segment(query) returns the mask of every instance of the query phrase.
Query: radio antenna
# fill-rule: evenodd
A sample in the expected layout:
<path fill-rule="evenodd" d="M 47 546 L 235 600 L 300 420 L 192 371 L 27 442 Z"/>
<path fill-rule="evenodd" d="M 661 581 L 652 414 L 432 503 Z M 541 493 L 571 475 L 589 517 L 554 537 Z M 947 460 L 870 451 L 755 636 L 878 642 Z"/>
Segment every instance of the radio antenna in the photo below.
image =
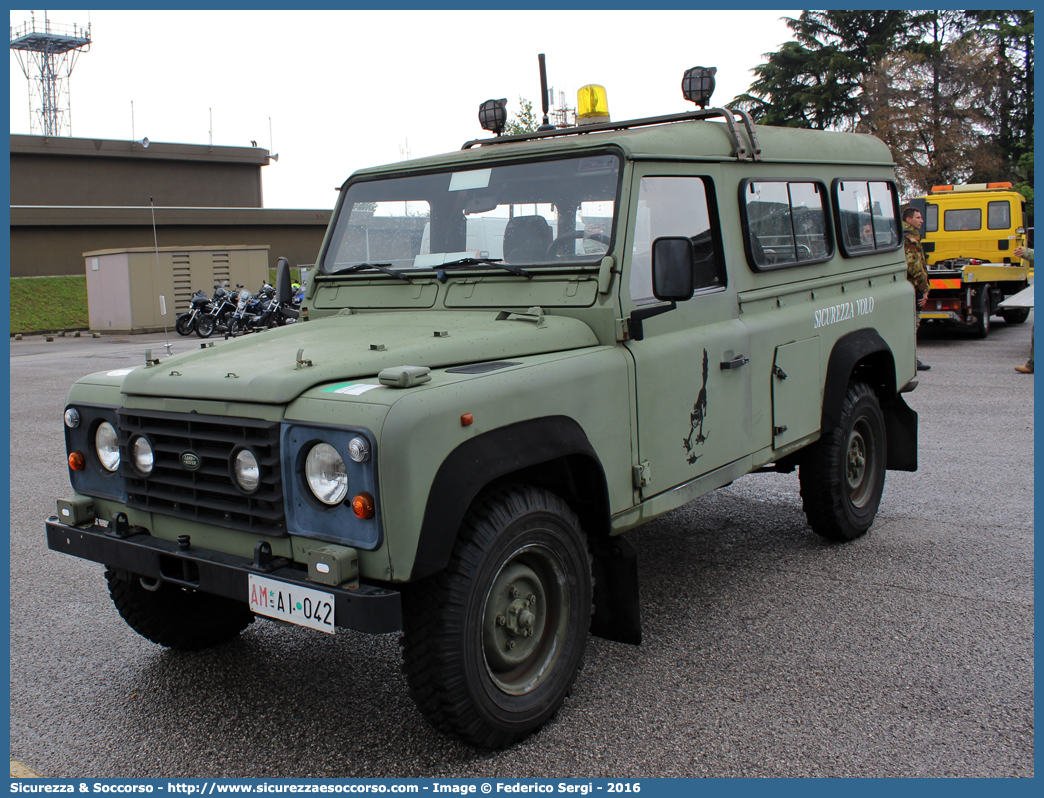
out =
<path fill-rule="evenodd" d="M 545 131 L 554 130 L 555 128 L 549 121 L 549 102 L 547 84 L 547 78 L 545 60 L 545 54 L 541 53 L 538 56 L 541 86 L 541 93 L 543 120 L 541 125 L 536 129 L 539 131 Z"/>
<path fill-rule="evenodd" d="M 158 280 L 162 283 L 162 276 L 159 259 L 158 240 L 156 229 L 154 206 L 153 197 L 150 197 L 150 203 L 154 241 L 156 263 Z M 166 340 L 165 345 L 168 357 L 172 356 L 171 348 L 171 344 L 169 340 L 169 333 L 167 329 L 166 318 L 166 308 L 165 295 L 159 295 L 161 314 L 163 321 L 164 331 Z"/>

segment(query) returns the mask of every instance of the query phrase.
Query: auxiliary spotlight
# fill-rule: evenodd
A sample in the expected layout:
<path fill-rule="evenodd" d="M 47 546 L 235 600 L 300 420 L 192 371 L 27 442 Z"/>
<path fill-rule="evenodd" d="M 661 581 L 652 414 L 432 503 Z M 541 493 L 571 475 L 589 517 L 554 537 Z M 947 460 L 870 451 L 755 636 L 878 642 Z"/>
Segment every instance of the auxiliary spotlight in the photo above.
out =
<path fill-rule="evenodd" d="M 716 68 L 709 68 L 696 66 L 688 70 L 684 73 L 682 84 L 683 97 L 702 108 L 706 108 L 715 87 L 715 80 Z"/>

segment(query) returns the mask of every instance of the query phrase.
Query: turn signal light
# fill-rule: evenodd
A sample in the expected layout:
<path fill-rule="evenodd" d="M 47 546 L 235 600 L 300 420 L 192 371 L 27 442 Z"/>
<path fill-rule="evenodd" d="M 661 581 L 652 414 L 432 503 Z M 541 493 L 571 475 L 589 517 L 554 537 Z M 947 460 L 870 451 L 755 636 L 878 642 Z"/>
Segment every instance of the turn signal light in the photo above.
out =
<path fill-rule="evenodd" d="M 81 452 L 75 451 L 68 455 L 68 463 L 71 470 L 80 471 L 85 468 L 85 460 Z"/>
<path fill-rule="evenodd" d="M 351 504 L 354 514 L 361 519 L 369 519 L 374 517 L 375 513 L 375 509 L 373 497 L 367 493 L 362 493 L 355 496 L 352 500 Z"/>

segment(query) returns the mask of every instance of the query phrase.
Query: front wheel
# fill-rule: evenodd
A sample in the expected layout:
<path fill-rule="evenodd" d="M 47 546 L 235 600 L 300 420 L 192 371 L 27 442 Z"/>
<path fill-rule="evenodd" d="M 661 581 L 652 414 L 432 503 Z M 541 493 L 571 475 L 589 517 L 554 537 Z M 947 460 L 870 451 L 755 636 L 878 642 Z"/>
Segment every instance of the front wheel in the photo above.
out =
<path fill-rule="evenodd" d="M 223 597 L 182 588 L 167 582 L 144 579 L 131 574 L 122 574 L 130 578 L 123 578 L 115 568 L 107 566 L 105 573 L 111 598 L 124 620 L 139 634 L 157 644 L 178 650 L 200 650 L 226 641 L 240 634 L 255 618 L 246 603 Z"/>
<path fill-rule="evenodd" d="M 809 448 L 808 453 L 799 470 L 800 491 L 806 516 L 814 533 L 834 541 L 850 541 L 863 535 L 873 523 L 882 496 L 885 478 L 886 442 L 884 419 L 876 394 L 866 383 L 854 382 L 849 384 L 837 426 Z"/>
<path fill-rule="evenodd" d="M 591 618 L 593 586 L 590 552 L 576 516 L 562 499 L 546 491 L 526 486 L 499 489 L 477 500 L 466 517 L 446 570 L 403 591 L 403 631 L 404 669 L 412 698 L 426 718 L 437 728 L 468 743 L 486 748 L 503 748 L 533 733 L 554 715 L 570 691 L 582 659 Z"/>
<path fill-rule="evenodd" d="M 216 320 L 215 315 L 202 315 L 198 318 L 196 326 L 196 333 L 198 337 L 205 339 L 209 337 L 214 332 Z"/>
<path fill-rule="evenodd" d="M 182 336 L 187 336 L 191 334 L 195 325 L 195 319 L 191 311 L 178 315 L 175 326 L 175 331 Z"/>

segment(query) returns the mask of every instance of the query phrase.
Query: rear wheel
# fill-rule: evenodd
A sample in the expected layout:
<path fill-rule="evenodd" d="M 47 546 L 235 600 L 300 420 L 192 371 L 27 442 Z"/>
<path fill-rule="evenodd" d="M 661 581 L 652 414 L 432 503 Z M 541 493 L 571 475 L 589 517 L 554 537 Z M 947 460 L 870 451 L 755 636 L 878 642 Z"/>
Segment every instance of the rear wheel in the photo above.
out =
<path fill-rule="evenodd" d="M 1018 309 L 1005 310 L 1002 312 L 1002 316 L 1005 322 L 1009 324 L 1022 324 L 1029 318 L 1030 312 L 1030 308 L 1016 308 Z"/>
<path fill-rule="evenodd" d="M 973 327 L 976 338 L 984 339 L 988 336 L 990 329 L 990 317 L 992 314 L 992 308 L 990 298 L 990 287 L 987 285 L 980 289 L 980 300 L 977 309 L 978 318 Z"/>
<path fill-rule="evenodd" d="M 226 641 L 238 635 L 255 619 L 245 603 L 223 597 L 182 588 L 164 581 L 143 579 L 131 574 L 129 579 L 121 578 L 116 569 L 107 566 L 105 573 L 111 598 L 123 618 L 136 632 L 153 642 L 167 647 L 182 650 L 200 650 Z"/>
<path fill-rule="evenodd" d="M 502 488 L 476 501 L 464 521 L 451 560 L 443 572 L 407 588 L 403 593 L 404 669 L 412 698 L 428 720 L 442 731 L 476 746 L 503 748 L 535 731 L 555 714 L 571 689 L 582 659 L 592 613 L 591 559 L 585 536 L 574 513 L 560 497 L 535 487 Z"/>
<path fill-rule="evenodd" d="M 809 448 L 808 454 L 799 469 L 800 490 L 807 519 L 813 531 L 826 539 L 837 541 L 850 541 L 864 534 L 873 523 L 882 496 L 885 478 L 886 446 L 884 419 L 876 394 L 867 384 L 853 381 L 848 387 L 838 425 Z"/>

